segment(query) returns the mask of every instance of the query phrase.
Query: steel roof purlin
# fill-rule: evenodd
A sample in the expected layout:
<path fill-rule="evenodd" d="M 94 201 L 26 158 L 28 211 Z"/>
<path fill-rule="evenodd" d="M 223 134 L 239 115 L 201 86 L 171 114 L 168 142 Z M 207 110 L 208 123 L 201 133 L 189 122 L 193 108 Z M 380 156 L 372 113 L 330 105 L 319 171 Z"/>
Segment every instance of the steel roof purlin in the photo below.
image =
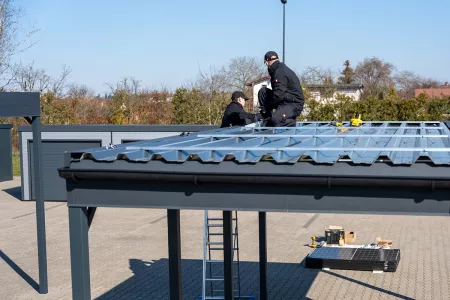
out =
<path fill-rule="evenodd" d="M 188 160 L 199 160 L 205 163 L 219 163 L 225 160 L 234 160 L 240 163 L 256 163 L 267 160 L 283 163 L 294 164 L 300 161 L 311 161 L 321 164 L 333 164 L 339 161 L 349 161 L 355 164 L 371 164 L 382 161 L 387 161 L 396 164 L 410 165 L 415 163 L 419 160 L 431 162 L 437 165 L 450 165 L 450 153 L 449 130 L 445 123 L 439 122 L 365 122 L 361 127 L 352 127 L 349 122 L 345 122 L 343 126 L 337 127 L 330 122 L 298 122 L 296 127 L 237 127 L 200 132 L 180 137 L 170 137 L 156 141 L 144 141 L 108 148 L 91 149 L 85 152 L 81 152 L 79 158 L 100 161 L 107 161 L 124 160 L 140 162 L 146 162 L 152 160 L 158 160 L 181 163 Z"/>

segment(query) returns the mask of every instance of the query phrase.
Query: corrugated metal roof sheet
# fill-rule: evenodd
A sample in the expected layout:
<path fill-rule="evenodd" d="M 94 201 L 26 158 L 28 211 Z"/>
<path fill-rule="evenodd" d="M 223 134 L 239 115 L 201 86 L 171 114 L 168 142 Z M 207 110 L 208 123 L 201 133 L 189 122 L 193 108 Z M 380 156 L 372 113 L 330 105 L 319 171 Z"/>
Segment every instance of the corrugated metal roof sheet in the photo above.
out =
<path fill-rule="evenodd" d="M 296 127 L 281 128 L 265 127 L 238 127 L 194 133 L 189 136 L 166 138 L 155 141 L 145 141 L 106 148 L 92 149 L 81 153 L 80 158 L 108 162 L 118 160 L 126 160 L 134 162 L 146 162 L 152 160 L 162 160 L 181 163 L 188 160 L 197 160 L 210 163 L 219 163 L 225 160 L 234 160 L 240 163 L 256 163 L 263 160 L 273 160 L 278 163 L 284 163 L 293 164 L 299 161 L 313 161 L 317 163 L 333 164 L 339 161 L 345 161 L 357 164 L 371 164 L 377 161 L 389 161 L 395 164 L 412 164 L 419 160 L 432 161 L 435 165 L 450 164 L 450 149 L 449 130 L 443 122 L 366 122 L 360 127 L 352 127 L 348 122 L 338 128 L 327 122 L 298 122 Z"/>

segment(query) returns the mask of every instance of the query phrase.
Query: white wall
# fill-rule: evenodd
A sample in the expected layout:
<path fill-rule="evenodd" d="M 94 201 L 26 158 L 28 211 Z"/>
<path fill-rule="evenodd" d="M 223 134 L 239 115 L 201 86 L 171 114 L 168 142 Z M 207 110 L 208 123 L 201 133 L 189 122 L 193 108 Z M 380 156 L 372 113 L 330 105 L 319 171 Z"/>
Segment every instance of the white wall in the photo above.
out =
<path fill-rule="evenodd" d="M 359 101 L 361 97 L 362 91 L 361 89 L 339 89 L 334 93 L 333 98 L 326 99 L 322 98 L 320 92 L 316 91 L 312 91 L 311 94 L 312 98 L 317 101 L 321 101 L 323 103 L 328 102 L 332 102 L 336 100 L 338 94 L 344 95 L 350 97 L 354 99 L 354 101 Z M 263 87 L 267 87 L 271 89 L 271 84 L 270 79 L 268 79 L 258 83 L 253 86 L 253 107 L 254 111 L 258 111 L 258 94 L 259 90 Z"/>
<path fill-rule="evenodd" d="M 319 101 L 323 103 L 329 103 L 335 101 L 338 95 L 338 94 L 353 98 L 354 101 L 359 101 L 361 97 L 362 92 L 363 91 L 359 89 L 357 90 L 341 89 L 343 90 L 338 89 L 334 94 L 332 98 L 324 98 L 322 97 L 320 92 L 316 91 L 309 92 L 314 100 Z"/>
<path fill-rule="evenodd" d="M 253 86 L 253 107 L 254 111 L 257 111 L 258 109 L 258 94 L 259 90 L 263 87 L 267 87 L 271 89 L 272 88 L 271 85 L 270 79 L 267 79 L 267 80 L 259 82 Z"/>

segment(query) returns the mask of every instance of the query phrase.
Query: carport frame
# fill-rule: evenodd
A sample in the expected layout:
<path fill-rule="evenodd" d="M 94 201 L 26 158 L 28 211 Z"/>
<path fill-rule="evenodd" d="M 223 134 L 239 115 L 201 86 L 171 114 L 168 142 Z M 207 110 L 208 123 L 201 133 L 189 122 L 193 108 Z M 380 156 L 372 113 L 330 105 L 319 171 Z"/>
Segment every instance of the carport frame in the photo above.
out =
<path fill-rule="evenodd" d="M 67 196 L 69 215 L 73 299 L 90 300 L 89 257 L 88 233 L 93 214 L 93 208 L 102 207 L 158 208 L 167 209 L 169 257 L 169 287 L 171 300 L 181 300 L 181 268 L 180 209 L 215 210 L 224 210 L 224 241 L 229 241 L 226 237 L 229 211 L 238 210 L 259 211 L 260 279 L 260 299 L 267 300 L 268 294 L 266 212 L 281 211 L 327 213 L 337 212 L 346 213 L 450 215 L 450 183 L 449 166 L 435 166 L 425 163 L 419 163 L 409 166 L 398 166 L 382 163 L 366 166 L 359 166 L 344 162 L 325 166 L 303 163 L 298 168 L 269 162 L 261 162 L 254 165 L 239 165 L 232 161 L 222 162 L 220 170 L 213 164 L 203 164 L 196 161 L 189 161 L 182 164 L 173 164 L 156 161 L 140 164 L 132 164 L 122 161 L 100 163 L 89 160 L 79 160 L 79 153 L 66 153 L 65 167 L 59 170 L 60 176 L 66 179 Z M 231 261 L 229 253 L 231 245 L 224 243 L 225 287 L 225 300 L 233 300 L 231 270 Z"/>
<path fill-rule="evenodd" d="M 36 212 L 37 234 L 38 262 L 39 268 L 39 294 L 48 294 L 47 254 L 46 247 L 45 212 L 43 195 L 42 166 L 41 132 L 40 113 L 40 93 L 34 92 L 0 92 L 0 117 L 24 117 L 32 127 L 33 135 L 33 139 L 36 145 L 33 149 L 34 163 L 34 173 L 36 184 L 35 190 L 36 194 Z"/>

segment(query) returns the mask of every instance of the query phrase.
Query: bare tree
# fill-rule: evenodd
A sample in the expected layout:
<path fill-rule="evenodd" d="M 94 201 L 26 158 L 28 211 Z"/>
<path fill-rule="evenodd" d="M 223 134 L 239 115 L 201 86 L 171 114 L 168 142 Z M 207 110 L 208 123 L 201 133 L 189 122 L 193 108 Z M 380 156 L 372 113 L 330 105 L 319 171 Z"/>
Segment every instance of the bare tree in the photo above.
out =
<path fill-rule="evenodd" d="M 19 63 L 14 65 L 11 69 L 11 73 L 12 77 L 11 81 L 14 85 L 16 90 L 27 92 L 53 92 L 57 96 L 62 96 L 67 85 L 67 78 L 71 71 L 68 67 L 64 65 L 62 72 L 59 77 L 53 78 L 47 74 L 46 70 L 40 68 L 36 68 L 33 61 L 32 63 L 26 64 Z"/>
<path fill-rule="evenodd" d="M 227 74 L 230 88 L 239 90 L 246 91 L 246 84 L 252 80 L 258 79 L 268 74 L 264 65 L 261 61 L 254 57 L 245 57 L 237 57 L 232 59 L 229 65 Z"/>
<path fill-rule="evenodd" d="M 116 93 L 118 91 L 123 91 L 128 94 L 133 95 L 138 95 L 141 90 L 141 81 L 136 79 L 136 78 L 131 76 L 129 77 L 124 77 L 118 82 L 114 85 L 115 84 L 106 83 L 106 84 L 109 88 L 110 89 L 112 94 Z"/>
<path fill-rule="evenodd" d="M 16 87 L 19 91 L 28 92 L 43 92 L 49 89 L 51 85 L 51 78 L 44 69 L 36 68 L 34 66 L 34 62 L 28 64 L 21 64 L 23 63 L 15 64 L 12 68 L 12 81 Z"/>
<path fill-rule="evenodd" d="M 135 77 L 131 77 L 129 78 L 132 91 L 134 95 L 137 95 L 139 93 L 141 84 L 141 81 L 136 79 Z"/>
<path fill-rule="evenodd" d="M 355 77 L 358 81 L 364 85 L 364 96 L 372 96 L 382 98 L 393 85 L 394 83 L 392 76 L 392 74 L 395 69 L 394 65 L 375 57 L 370 58 L 366 58 L 361 62 L 357 66 L 355 70 Z"/>
<path fill-rule="evenodd" d="M 199 90 L 205 94 L 207 98 L 208 112 L 208 120 L 209 124 L 212 124 L 212 113 L 213 99 L 217 93 L 225 92 L 227 88 L 228 84 L 227 77 L 227 73 L 224 67 L 217 69 L 213 66 L 210 66 L 209 70 L 205 71 L 199 70 L 199 73 L 196 86 Z"/>
<path fill-rule="evenodd" d="M 209 70 L 205 71 L 199 70 L 196 86 L 199 90 L 205 92 L 210 93 L 224 91 L 227 89 L 228 82 L 227 79 L 227 73 L 224 67 L 218 69 L 213 66 L 209 66 Z"/>
<path fill-rule="evenodd" d="M 336 90 L 336 85 L 335 80 L 336 76 L 335 72 L 330 69 L 324 69 L 320 67 L 316 67 L 308 66 L 303 73 L 299 76 L 302 83 L 305 84 L 306 88 L 312 91 L 314 90 L 320 92 L 321 97 L 328 99 L 333 97 Z"/>
<path fill-rule="evenodd" d="M 393 79 L 395 83 L 396 87 L 399 91 L 401 96 L 406 98 L 410 98 L 414 97 L 415 93 L 415 89 L 424 88 L 434 88 L 443 84 L 438 80 L 423 77 L 416 74 L 410 71 L 402 71 L 394 76 Z"/>
<path fill-rule="evenodd" d="M 71 70 L 67 65 L 63 65 L 61 73 L 59 77 L 52 79 L 52 86 L 51 91 L 58 97 L 62 97 L 64 94 L 64 92 L 67 87 L 67 79 L 71 72 Z"/>
<path fill-rule="evenodd" d="M 94 98 L 94 91 L 86 85 L 82 84 L 71 84 L 68 89 L 67 95 L 66 96 L 67 98 L 76 99 L 90 99 Z"/>
<path fill-rule="evenodd" d="M 30 41 L 32 36 L 39 30 L 33 28 L 25 33 L 23 38 L 19 39 L 19 34 L 21 34 L 21 30 L 20 21 L 23 16 L 23 10 L 19 7 L 15 6 L 13 0 L 0 0 L 0 86 L 3 88 L 10 84 L 12 80 L 12 76 L 10 76 L 9 71 L 11 66 L 10 61 L 11 57 L 16 54 L 24 51 L 34 45 L 34 43 Z"/>

